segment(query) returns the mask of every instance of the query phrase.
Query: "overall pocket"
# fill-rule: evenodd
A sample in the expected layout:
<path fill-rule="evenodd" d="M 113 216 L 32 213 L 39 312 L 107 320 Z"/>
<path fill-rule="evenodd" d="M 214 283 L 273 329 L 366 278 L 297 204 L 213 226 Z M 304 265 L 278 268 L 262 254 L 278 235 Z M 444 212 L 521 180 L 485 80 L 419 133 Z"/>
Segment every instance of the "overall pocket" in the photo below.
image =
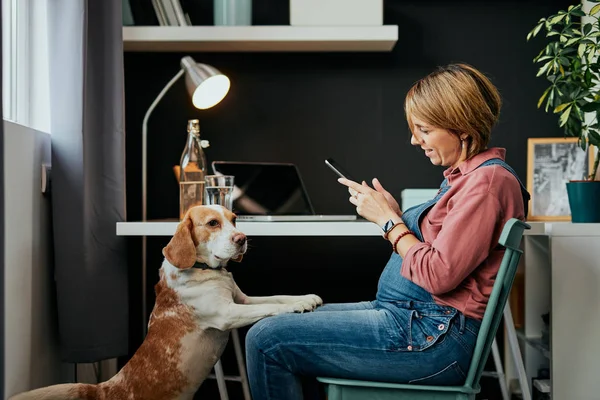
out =
<path fill-rule="evenodd" d="M 426 349 L 437 343 L 439 343 L 445 338 L 451 323 L 457 312 L 457 310 L 450 307 L 445 307 L 433 305 L 428 305 L 424 307 L 415 307 L 409 320 L 409 346 L 408 350 L 413 351 L 421 351 Z"/>

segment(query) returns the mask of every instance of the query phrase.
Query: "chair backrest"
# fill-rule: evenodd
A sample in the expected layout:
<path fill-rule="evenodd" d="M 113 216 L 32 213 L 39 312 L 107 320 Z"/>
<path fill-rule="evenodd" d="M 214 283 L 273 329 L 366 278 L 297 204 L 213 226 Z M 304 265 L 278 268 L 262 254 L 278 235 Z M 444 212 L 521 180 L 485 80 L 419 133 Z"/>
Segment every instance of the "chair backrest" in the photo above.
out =
<path fill-rule="evenodd" d="M 516 273 L 517 268 L 522 252 L 520 245 L 524 230 L 531 229 L 529 225 L 517 219 L 512 218 L 505 224 L 499 240 L 499 244 L 506 248 L 484 315 L 480 328 L 473 356 L 466 379 L 465 386 L 472 387 L 479 382 L 482 373 L 490 352 L 492 344 L 501 321 L 503 313 Z"/>

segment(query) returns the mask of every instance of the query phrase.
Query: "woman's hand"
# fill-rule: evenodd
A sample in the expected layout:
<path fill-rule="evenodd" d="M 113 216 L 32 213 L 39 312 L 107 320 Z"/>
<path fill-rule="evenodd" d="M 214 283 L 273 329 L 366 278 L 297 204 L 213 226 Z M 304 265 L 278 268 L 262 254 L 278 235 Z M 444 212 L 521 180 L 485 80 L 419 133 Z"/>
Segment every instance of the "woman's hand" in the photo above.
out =
<path fill-rule="evenodd" d="M 391 209 L 399 216 L 403 215 L 402 214 L 400 207 L 398 203 L 390 193 L 386 190 L 383 187 L 377 178 L 374 178 L 372 181 L 373 186 L 376 191 L 382 194 L 383 194 Z"/>
<path fill-rule="evenodd" d="M 338 182 L 348 187 L 351 194 L 349 201 L 357 207 L 357 213 L 364 218 L 381 226 L 390 219 L 399 217 L 401 214 L 397 213 L 390 205 L 384 194 L 370 187 L 364 182 L 361 184 L 341 177 Z M 397 202 L 394 202 L 397 207 Z"/>

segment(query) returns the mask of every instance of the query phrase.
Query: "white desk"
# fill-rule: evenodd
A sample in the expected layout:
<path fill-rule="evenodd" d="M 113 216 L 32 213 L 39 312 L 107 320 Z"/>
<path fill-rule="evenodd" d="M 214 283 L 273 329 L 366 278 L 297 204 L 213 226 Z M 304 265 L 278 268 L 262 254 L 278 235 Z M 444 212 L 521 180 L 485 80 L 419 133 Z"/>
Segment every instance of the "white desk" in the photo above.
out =
<path fill-rule="evenodd" d="M 366 221 L 341 221 L 337 222 L 238 222 L 237 227 L 248 236 L 381 236 L 381 229 L 374 224 Z M 117 236 L 172 236 L 177 228 L 178 221 L 150 221 L 148 222 L 123 222 L 117 223 Z M 549 224 L 538 222 L 530 223 L 532 229 L 524 232 L 528 235 L 545 235 Z"/>
<path fill-rule="evenodd" d="M 600 260 L 600 224 L 586 224 L 530 222 L 531 229 L 525 231 L 524 249 L 525 281 L 525 338 L 532 339 L 539 338 L 542 325 L 541 315 L 552 308 L 551 329 L 551 351 L 552 396 L 553 400 L 590 400 L 600 398 L 600 380 L 597 375 L 600 368 Z M 249 236 L 381 236 L 381 231 L 376 225 L 363 221 L 344 222 L 238 222 L 238 228 Z M 178 221 L 154 221 L 150 222 L 131 222 L 117 223 L 117 236 L 171 236 L 175 231 Z M 524 349 L 525 364 L 529 378 L 536 375 L 540 360 L 544 357 L 538 350 L 526 345 Z"/>

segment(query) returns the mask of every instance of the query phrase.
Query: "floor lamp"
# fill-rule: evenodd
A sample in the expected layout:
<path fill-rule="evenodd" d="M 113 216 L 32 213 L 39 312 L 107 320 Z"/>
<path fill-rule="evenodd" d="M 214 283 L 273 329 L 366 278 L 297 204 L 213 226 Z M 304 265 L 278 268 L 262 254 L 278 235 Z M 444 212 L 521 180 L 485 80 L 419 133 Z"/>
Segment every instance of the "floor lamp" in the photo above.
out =
<path fill-rule="evenodd" d="M 193 105 L 199 109 L 208 109 L 219 103 L 226 95 L 230 87 L 230 82 L 228 78 L 215 68 L 206 64 L 196 63 L 191 56 L 186 56 L 181 59 L 181 70 L 169 81 L 149 107 L 143 119 L 142 134 L 142 222 L 147 221 L 147 126 L 150 115 L 166 93 L 181 76 L 185 74 L 185 80 L 187 89 L 192 99 Z M 147 273 L 146 268 L 147 252 L 147 239 L 145 235 L 142 238 L 142 296 L 143 300 L 142 309 L 143 317 L 142 321 L 143 325 L 143 337 L 147 332 L 147 325 L 146 321 L 147 315 Z"/>

